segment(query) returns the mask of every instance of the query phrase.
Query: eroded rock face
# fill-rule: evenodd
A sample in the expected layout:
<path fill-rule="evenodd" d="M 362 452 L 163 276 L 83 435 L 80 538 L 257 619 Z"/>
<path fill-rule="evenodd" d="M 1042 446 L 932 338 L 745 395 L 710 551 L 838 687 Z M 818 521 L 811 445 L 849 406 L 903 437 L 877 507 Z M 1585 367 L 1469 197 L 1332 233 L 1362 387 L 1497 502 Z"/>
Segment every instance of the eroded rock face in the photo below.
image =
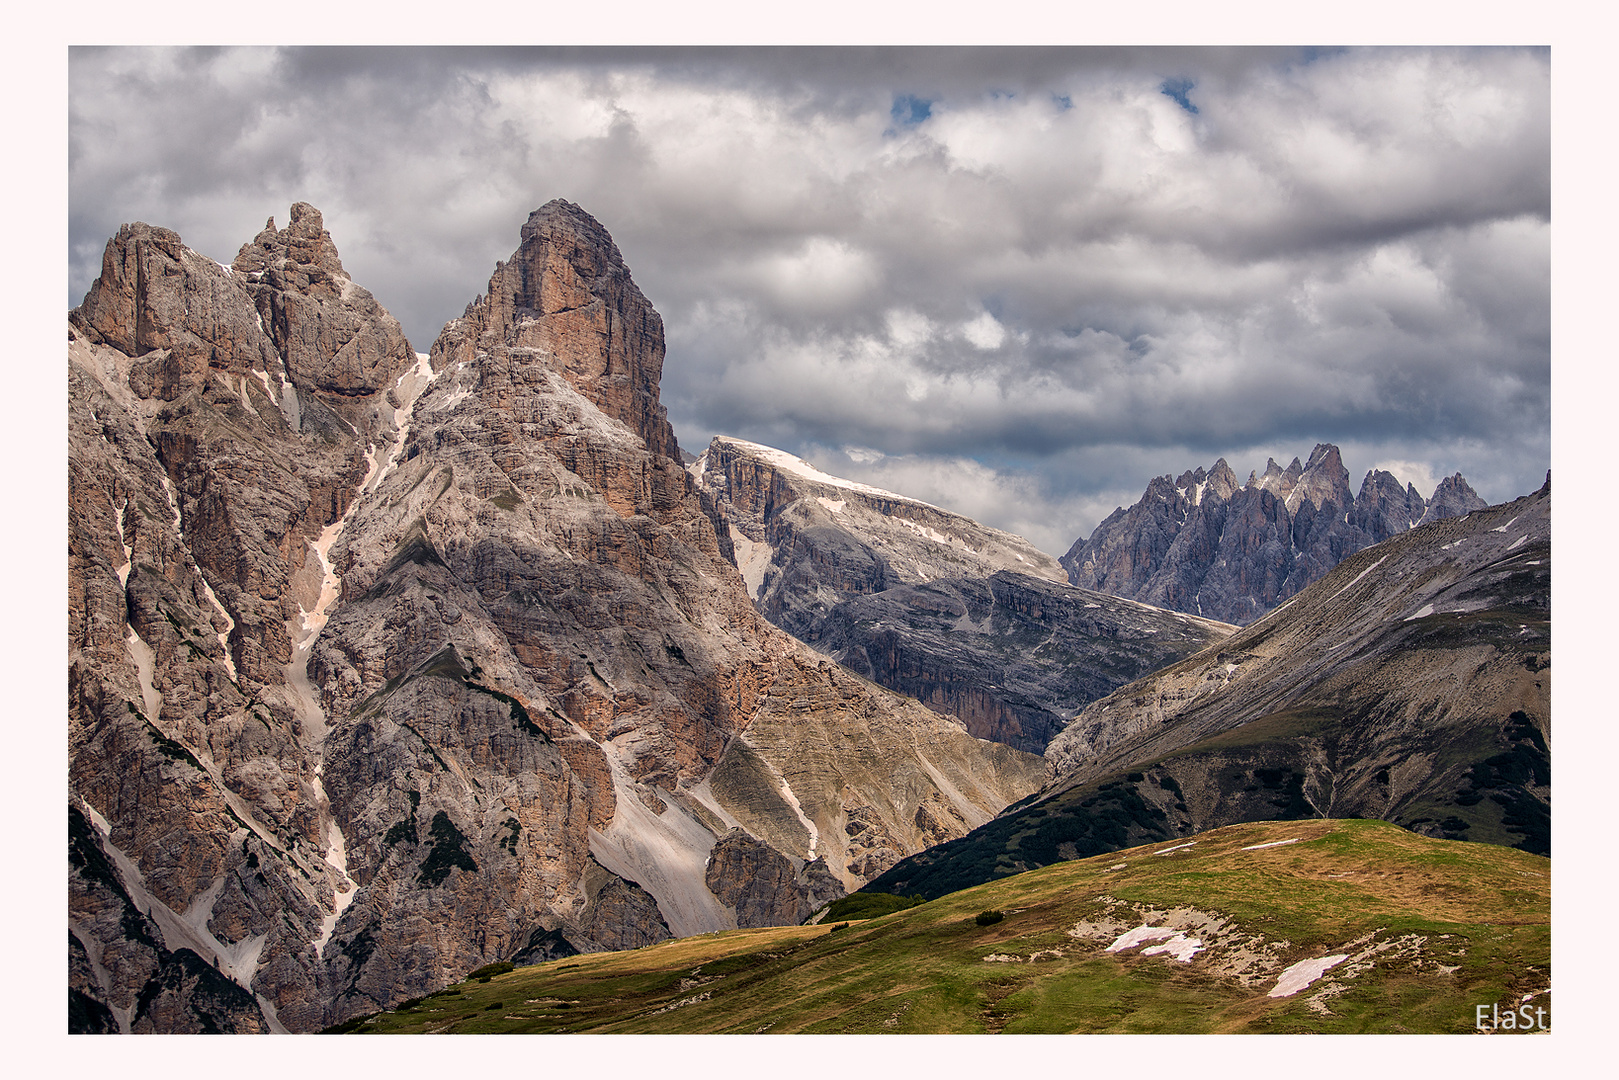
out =
<path fill-rule="evenodd" d="M 760 611 L 773 623 L 809 643 L 833 606 L 845 598 L 948 578 L 983 577 L 1005 570 L 1062 582 L 1066 575 L 1055 560 L 1020 537 L 984 526 L 973 520 L 932 505 L 826 474 L 783 451 L 733 438 L 717 436 L 691 469 L 698 483 L 716 505 L 733 547 L 735 560 Z"/>
<path fill-rule="evenodd" d="M 655 941 L 655 928 L 620 937 L 611 888 L 590 901 L 579 883 L 598 864 L 652 898 L 668 933 L 687 934 L 735 925 L 736 913 L 709 889 L 703 868 L 717 837 L 740 825 L 769 842 L 784 859 L 825 858 L 837 880 L 858 883 L 841 834 L 845 801 L 867 781 L 859 751 L 805 740 L 828 725 L 846 724 L 881 744 L 890 728 L 923 723 L 930 744 L 900 748 L 899 757 L 982 774 L 954 788 L 956 834 L 999 809 L 1026 780 L 1027 761 L 991 750 L 915 705 L 877 692 L 768 626 L 753 609 L 684 470 L 656 398 L 662 330 L 598 225 L 570 204 L 552 203 L 529 219 L 520 249 L 495 272 L 490 293 L 444 329 L 431 354 L 437 378 L 417 403 L 402 459 L 360 507 L 336 550 L 344 597 L 316 646 L 311 671 L 333 723 L 328 789 L 367 890 L 336 934 L 360 974 L 342 977 L 339 1010 L 377 1007 L 384 989 L 442 982 L 469 963 L 453 950 L 475 939 L 490 956 L 510 955 L 556 916 L 601 944 Z M 469 865 L 435 883 L 421 878 L 421 848 L 387 842 L 409 813 L 407 794 L 418 792 L 417 822 L 443 811 L 466 838 Z M 914 821 L 919 804 L 941 787 L 931 779 L 878 801 L 880 836 L 901 854 L 926 842 Z M 421 910 L 437 936 L 425 948 L 418 929 L 391 916 L 403 906 Z M 433 957 L 435 965 L 405 971 L 392 961 L 398 955 Z M 794 769 L 811 764 L 822 784 L 803 789 Z M 777 716 L 801 704 L 793 730 L 777 733 Z M 474 896 L 499 896 L 499 907 L 477 911 Z"/>
<path fill-rule="evenodd" d="M 315 940 L 346 882 L 326 860 L 330 819 L 318 776 L 320 723 L 298 686 L 304 664 L 295 644 L 321 606 L 321 537 L 340 521 L 377 454 L 385 454 L 396 432 L 395 386 L 414 359 L 407 348 L 381 370 L 390 385 L 370 393 L 329 396 L 318 363 L 295 372 L 261 322 L 251 290 L 274 290 L 185 247 L 176 233 L 136 223 L 109 241 L 101 275 L 69 320 L 69 705 L 70 791 L 106 824 L 101 840 L 123 863 L 123 883 L 148 911 L 179 913 L 179 924 L 157 917 L 158 943 L 169 955 L 195 958 L 207 972 L 175 969 L 164 992 L 180 1001 L 210 993 L 216 970 L 244 991 L 261 1027 L 310 1028 L 320 1021 Z M 153 1005 L 150 1025 L 179 1024 L 183 1008 Z M 125 978 L 103 964 L 111 994 Z M 310 322 L 320 334 L 327 313 L 315 312 Z"/>
<path fill-rule="evenodd" d="M 303 202 L 292 205 L 289 227 L 276 232 L 272 218 L 254 240 L 241 248 L 230 269 L 246 278 L 257 312 L 295 382 L 327 394 L 348 398 L 369 396 L 390 389 L 400 373 L 416 361 L 397 321 L 346 273 L 319 211 Z"/>
<path fill-rule="evenodd" d="M 915 500 L 832 477 L 781 451 L 736 439 L 717 438 L 691 469 L 731 538 L 731 550 L 759 609 L 770 620 L 860 674 L 962 721 L 973 735 L 1038 754 L 1080 707 L 1141 675 L 1174 662 L 1234 629 L 1224 624 L 1143 606 L 1068 585 L 1056 561 L 1020 538 Z"/>
<path fill-rule="evenodd" d="M 1442 482 L 1428 501 L 1408 485 L 1403 491 L 1390 473 L 1369 471 L 1357 496 L 1353 495 L 1337 447 L 1320 443 L 1304 465 L 1295 458 L 1285 470 L 1271 459 L 1263 475 L 1252 474 L 1242 486 L 1222 457 L 1212 469 L 1154 478 L 1137 505 L 1116 510 L 1085 540 L 1077 541 L 1061 561 L 1074 585 L 1240 625 L 1250 623 L 1324 575 L 1350 554 L 1421 524 L 1470 512 L 1486 505 L 1458 474 Z"/>
<path fill-rule="evenodd" d="M 142 225 L 123 229 L 108 248 L 111 268 L 70 321 L 70 788 L 155 944 L 122 960 L 110 901 L 75 877 L 70 965 L 84 1025 L 134 1028 L 222 1024 L 215 971 L 249 998 L 264 1029 L 311 1030 L 430 991 L 492 960 L 627 947 L 736 924 L 736 910 L 708 889 L 703 866 L 718 839 L 741 827 L 799 867 L 783 898 L 754 886 L 747 910 L 783 914 L 805 895 L 858 885 L 875 868 L 983 821 L 1039 784 L 1040 760 L 974 739 L 960 726 L 861 680 L 771 627 L 755 611 L 686 472 L 657 398 L 662 328 L 600 224 L 560 201 L 538 210 L 482 297 L 421 358 L 394 347 L 397 326 L 345 274 L 317 213 L 300 203 L 287 230 L 265 229 L 228 270 Z M 120 297 L 149 295 L 144 265 L 174 268 L 180 297 L 203 296 L 255 345 L 247 362 L 221 342 L 173 378 L 148 378 L 161 346 L 140 327 L 215 325 L 119 308 Z M 131 1002 L 155 984 L 145 1015 Z"/>
<path fill-rule="evenodd" d="M 811 861 L 791 860 L 740 828 L 731 830 L 714 845 L 704 877 L 708 888 L 722 903 L 734 909 L 738 927 L 762 927 L 800 924 L 820 907 L 846 893 L 841 883 L 827 868 L 823 858 Z"/>

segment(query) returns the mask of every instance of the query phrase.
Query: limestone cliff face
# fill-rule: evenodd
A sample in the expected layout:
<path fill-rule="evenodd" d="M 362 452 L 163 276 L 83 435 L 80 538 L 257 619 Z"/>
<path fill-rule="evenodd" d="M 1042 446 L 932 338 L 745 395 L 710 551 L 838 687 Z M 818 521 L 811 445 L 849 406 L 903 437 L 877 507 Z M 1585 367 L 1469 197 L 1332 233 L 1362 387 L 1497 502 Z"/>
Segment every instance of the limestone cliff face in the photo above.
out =
<path fill-rule="evenodd" d="M 1019 538 L 933 506 L 828 475 L 780 450 L 724 437 L 715 439 L 691 470 L 730 536 L 733 555 L 761 612 L 774 623 L 862 675 L 962 721 L 973 735 L 1038 754 L 1079 708 L 1132 679 L 1189 655 L 1235 628 L 1068 585 L 1058 562 Z"/>
<path fill-rule="evenodd" d="M 1269 459 L 1266 471 L 1241 485 L 1223 458 L 1210 469 L 1154 478 L 1137 505 L 1116 510 L 1086 539 L 1078 540 L 1061 561 L 1074 585 L 1241 625 L 1251 622 L 1323 576 L 1347 556 L 1420 524 L 1468 513 L 1486 505 L 1458 474 L 1442 482 L 1428 501 L 1409 485 L 1403 490 L 1389 472 L 1368 471 L 1358 496 L 1353 493 L 1337 447 L 1320 443 L 1304 465 L 1295 458 L 1286 469 Z"/>
<path fill-rule="evenodd" d="M 868 848 L 880 846 L 894 859 L 929 842 L 916 813 L 931 796 L 953 836 L 1025 791 L 1032 761 L 986 746 L 910 702 L 879 692 L 775 630 L 755 613 L 684 468 L 656 398 L 662 329 L 597 223 L 573 204 L 553 202 L 529 219 L 519 250 L 496 270 L 488 293 L 447 326 L 431 350 L 435 379 L 417 403 L 401 459 L 363 503 L 334 551 L 344 595 L 316 646 L 310 672 L 333 723 L 327 785 L 364 890 L 337 930 L 339 1011 L 377 1006 L 391 993 L 418 993 L 489 957 L 508 955 L 556 917 L 580 931 L 590 925 L 580 881 L 594 862 L 643 890 L 673 934 L 725 928 L 767 909 L 786 919 L 803 895 L 793 874 L 744 904 L 712 891 L 704 869 L 717 838 L 740 828 L 783 860 L 822 860 L 843 888 L 863 882 Z M 445 815 L 468 855 L 440 880 L 422 875 L 428 813 Z M 890 792 L 866 754 L 894 755 L 926 779 Z M 851 808 L 872 809 L 872 834 L 864 847 L 843 831 Z M 406 952 L 425 962 L 407 971 L 392 959 Z"/>
<path fill-rule="evenodd" d="M 959 578 L 891 588 L 870 596 L 853 597 L 835 606 L 815 632 L 815 645 L 854 671 L 962 720 L 973 735 L 1040 753 L 1082 707 L 1136 678 L 1187 657 L 1234 631 L 1236 627 L 1008 571 L 1000 571 L 986 578 Z"/>
<path fill-rule="evenodd" d="M 73 878 L 70 964 L 84 1026 L 218 1028 L 311 1030 L 434 989 L 491 960 L 623 947 L 795 912 L 806 898 L 849 887 L 941 836 L 961 835 L 1040 783 L 1040 760 L 980 741 L 917 704 L 868 684 L 771 627 L 756 613 L 684 468 L 657 398 L 662 328 L 598 222 L 560 201 L 537 211 L 482 296 L 418 358 L 370 295 L 349 281 L 315 210 L 299 203 L 287 230 L 265 229 L 227 271 L 165 231 L 130 225 L 110 243 L 102 277 L 70 319 L 70 800 L 111 869 L 92 884 Z M 727 835 L 765 864 L 783 858 L 795 870 L 772 888 L 705 880 L 710 852 Z M 130 951 L 111 927 L 117 894 L 157 929 L 146 952 Z"/>
<path fill-rule="evenodd" d="M 241 990 L 254 1020 L 232 1020 L 237 1029 L 317 1026 L 321 1018 L 315 939 L 348 882 L 328 858 L 330 817 L 318 772 L 321 723 L 306 705 L 298 641 L 320 609 L 323 538 L 338 525 L 374 459 L 396 435 L 399 378 L 416 362 L 398 329 L 366 296 L 339 297 L 308 314 L 302 325 L 315 339 L 343 339 L 358 322 L 387 347 L 372 367 L 374 385 L 334 389 L 319 362 L 301 363 L 267 329 L 254 303 L 280 310 L 297 304 L 290 281 L 266 284 L 188 249 L 173 231 L 138 224 L 123 227 L 107 246 L 102 273 L 69 321 L 69 733 L 71 798 L 112 860 L 111 878 L 155 927 L 157 969 L 93 963 L 100 1000 L 124 1030 L 206 1030 L 224 1023 L 215 1007 L 189 1004 L 231 996 L 215 984 L 221 977 Z M 76 921 L 72 933 L 92 956 L 106 927 Z M 347 283 L 333 251 L 333 282 Z M 318 229 L 318 213 L 294 211 Z"/>

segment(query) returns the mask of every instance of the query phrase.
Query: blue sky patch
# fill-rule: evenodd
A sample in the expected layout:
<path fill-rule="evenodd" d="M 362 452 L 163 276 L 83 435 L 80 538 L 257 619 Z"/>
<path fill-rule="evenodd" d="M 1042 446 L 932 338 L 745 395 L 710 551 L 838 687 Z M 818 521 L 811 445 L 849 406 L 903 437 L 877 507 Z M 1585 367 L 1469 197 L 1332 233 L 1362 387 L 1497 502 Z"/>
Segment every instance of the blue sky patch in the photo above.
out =
<path fill-rule="evenodd" d="M 930 117 L 933 101 L 909 95 L 897 95 L 894 100 L 891 111 L 892 118 L 897 125 L 904 127 L 917 125 Z"/>
<path fill-rule="evenodd" d="M 1196 114 L 1200 111 L 1189 99 L 1189 92 L 1196 86 L 1193 81 L 1181 78 L 1165 79 L 1160 87 L 1160 91 L 1174 100 L 1185 110 L 1192 114 Z"/>

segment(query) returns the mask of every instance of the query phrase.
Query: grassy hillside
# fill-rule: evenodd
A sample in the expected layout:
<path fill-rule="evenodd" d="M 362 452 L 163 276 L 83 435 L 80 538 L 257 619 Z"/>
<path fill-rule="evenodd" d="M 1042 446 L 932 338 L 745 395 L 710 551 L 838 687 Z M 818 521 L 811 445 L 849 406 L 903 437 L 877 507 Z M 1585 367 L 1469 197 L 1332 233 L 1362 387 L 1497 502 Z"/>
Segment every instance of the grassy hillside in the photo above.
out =
<path fill-rule="evenodd" d="M 736 931 L 670 941 L 633 951 L 576 956 L 461 984 L 406 1007 L 344 1026 L 362 1032 L 1386 1032 L 1463 1032 L 1473 1030 L 1477 1005 L 1529 1003 L 1550 1015 L 1549 859 L 1498 846 L 1425 838 L 1380 820 L 1319 820 L 1231 825 L 1198 836 L 1062 863 L 976 887 L 879 918 L 840 924 Z M 1177 931 L 1200 946 L 1187 962 L 1143 951 L 1178 939 L 1107 951 L 1127 931 L 1145 925 Z M 1269 997 L 1283 971 L 1301 960 L 1345 958 L 1292 997 Z"/>

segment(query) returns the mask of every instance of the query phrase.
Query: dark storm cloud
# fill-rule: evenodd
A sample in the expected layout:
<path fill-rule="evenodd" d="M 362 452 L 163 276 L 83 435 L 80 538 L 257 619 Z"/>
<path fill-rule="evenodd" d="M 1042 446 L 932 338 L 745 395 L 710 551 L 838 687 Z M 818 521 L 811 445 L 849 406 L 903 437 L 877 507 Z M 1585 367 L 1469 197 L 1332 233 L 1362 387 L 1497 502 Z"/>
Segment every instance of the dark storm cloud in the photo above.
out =
<path fill-rule="evenodd" d="M 1156 474 L 1229 459 L 1239 473 L 1337 441 L 1354 476 L 1393 463 L 1421 487 L 1459 469 L 1492 501 L 1531 491 L 1545 474 L 1549 441 L 1549 57 L 1543 50 L 1035 49 L 316 49 L 74 50 L 70 56 L 70 303 L 98 272 L 101 246 L 121 222 L 139 219 L 177 229 L 191 246 L 222 260 L 296 199 L 320 206 L 349 271 L 399 317 L 418 350 L 482 288 L 530 210 L 557 195 L 580 203 L 607 226 L 668 329 L 664 398 L 683 444 L 697 450 L 716 432 L 752 438 L 815 457 L 824 468 L 954 507 L 1059 551 Z"/>

